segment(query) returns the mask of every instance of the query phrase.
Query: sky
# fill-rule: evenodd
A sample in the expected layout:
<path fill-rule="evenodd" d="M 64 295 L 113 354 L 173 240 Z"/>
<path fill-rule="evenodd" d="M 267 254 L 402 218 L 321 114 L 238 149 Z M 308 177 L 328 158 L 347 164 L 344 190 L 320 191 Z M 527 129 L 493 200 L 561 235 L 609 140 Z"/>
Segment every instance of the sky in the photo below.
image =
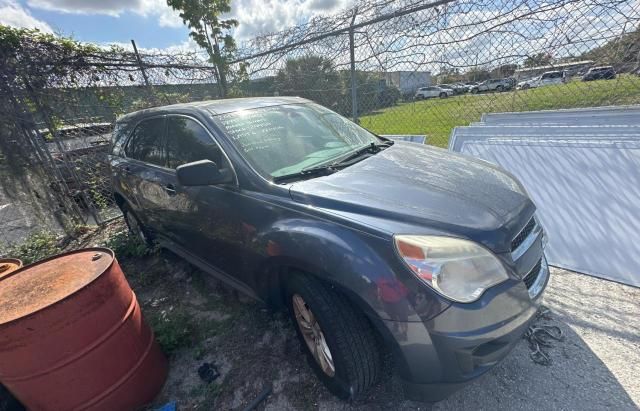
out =
<path fill-rule="evenodd" d="M 188 37 L 188 30 L 176 12 L 166 5 L 166 0 L 0 0 L 0 24 L 16 27 L 38 28 L 42 31 L 69 36 L 81 41 L 102 44 L 116 44 L 127 45 L 133 38 L 140 49 L 157 49 L 196 48 Z M 232 0 L 232 11 L 229 17 L 236 18 L 240 24 L 233 34 L 239 42 L 261 34 L 277 31 L 302 22 L 319 15 L 331 14 L 352 4 L 354 0 Z"/>

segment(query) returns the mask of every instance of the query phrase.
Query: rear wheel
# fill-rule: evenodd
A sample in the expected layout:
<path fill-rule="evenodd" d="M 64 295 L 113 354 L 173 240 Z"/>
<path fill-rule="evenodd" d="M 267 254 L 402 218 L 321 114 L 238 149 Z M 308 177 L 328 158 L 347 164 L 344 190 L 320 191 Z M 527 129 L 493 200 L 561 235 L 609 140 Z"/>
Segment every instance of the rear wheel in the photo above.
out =
<path fill-rule="evenodd" d="M 523 90 L 529 89 L 530 87 L 531 86 L 527 83 L 525 83 L 522 87 Z"/>
<path fill-rule="evenodd" d="M 471 88 L 471 93 L 473 94 L 477 94 L 479 91 L 479 89 L 477 88 L 473 88 L 472 90 Z"/>
<path fill-rule="evenodd" d="M 500 85 L 496 87 L 496 91 L 500 92 L 504 91 L 504 87 L 501 85 Z"/>
<path fill-rule="evenodd" d="M 138 218 L 126 204 L 121 206 L 121 208 L 125 221 L 130 232 L 134 237 L 138 241 L 143 244 L 149 247 L 153 246 L 153 241 L 147 229 L 143 225 Z"/>
<path fill-rule="evenodd" d="M 352 399 L 360 397 L 375 383 L 379 375 L 381 366 L 381 354 L 374 332 L 364 314 L 359 310 L 344 296 L 329 285 L 305 275 L 295 275 L 287 285 L 287 303 L 294 321 L 297 334 L 306 353 L 310 364 L 318 377 L 332 393 L 343 399 Z"/>
<path fill-rule="evenodd" d="M 441 92 L 439 95 L 440 98 L 444 98 L 448 97 L 447 93 L 445 92 Z"/>

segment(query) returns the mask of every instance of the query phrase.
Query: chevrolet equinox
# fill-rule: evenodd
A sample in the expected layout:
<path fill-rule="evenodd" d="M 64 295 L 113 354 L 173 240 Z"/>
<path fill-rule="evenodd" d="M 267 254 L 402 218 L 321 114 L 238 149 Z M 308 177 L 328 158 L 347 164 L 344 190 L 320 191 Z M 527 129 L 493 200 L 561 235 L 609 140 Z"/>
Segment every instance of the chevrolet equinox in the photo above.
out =
<path fill-rule="evenodd" d="M 489 163 L 433 147 L 393 141 L 374 134 L 326 108 L 302 98 L 275 97 L 219 100 L 160 107 L 128 114 L 116 121 L 110 158 L 115 195 L 130 230 L 143 241 L 156 242 L 233 287 L 273 307 L 288 308 L 303 348 L 315 373 L 334 395 L 348 399 L 359 397 L 380 377 L 384 358 L 392 358 L 408 398 L 436 402 L 491 368 L 509 353 L 534 317 L 550 275 L 544 255 L 544 233 L 527 192 L 512 175 Z"/>

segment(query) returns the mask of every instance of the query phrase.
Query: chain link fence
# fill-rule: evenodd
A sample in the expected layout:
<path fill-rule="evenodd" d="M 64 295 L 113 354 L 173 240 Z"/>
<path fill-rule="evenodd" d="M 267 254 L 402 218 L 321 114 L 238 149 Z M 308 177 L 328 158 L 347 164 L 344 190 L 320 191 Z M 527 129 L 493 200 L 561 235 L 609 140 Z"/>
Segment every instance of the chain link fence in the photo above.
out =
<path fill-rule="evenodd" d="M 3 234 L 0 240 L 0 249 L 6 249 L 8 245 L 22 240 L 33 230 L 69 231 L 76 225 L 102 223 L 121 215 L 113 196 L 107 158 L 114 121 L 120 114 L 155 106 L 183 102 L 218 98 L 218 87 L 214 82 L 213 68 L 203 63 L 203 57 L 195 53 L 173 54 L 140 54 L 115 47 L 105 49 L 31 31 L 0 27 L 0 60 L 7 63 L 0 66 L 0 91 L 3 97 L 0 102 L 0 224 Z"/>
<path fill-rule="evenodd" d="M 483 113 L 627 104 L 640 103 L 640 4 L 636 1 L 603 0 L 563 0 L 547 2 L 524 0 L 471 0 L 426 2 L 425 1 L 361 1 L 353 8 L 335 16 L 316 18 L 306 24 L 255 39 L 242 46 L 237 63 L 247 65 L 251 83 L 247 95 L 295 95 L 309 98 L 352 118 L 363 126 L 379 134 L 409 134 L 426 135 L 430 145 L 446 146 L 452 128 L 479 120 Z"/>
<path fill-rule="evenodd" d="M 240 46 L 229 68 L 230 97 L 293 95 L 308 98 L 339 112 L 378 134 L 426 135 L 428 144 L 446 147 L 452 127 L 479 121 L 483 113 L 640 103 L 640 3 L 636 0 L 543 0 L 442 0 L 437 2 L 377 0 L 359 2 L 352 8 L 333 16 L 314 18 L 305 24 L 253 39 Z M 23 233 L 24 227 L 41 226 L 63 229 L 75 224 L 102 223 L 120 214 L 113 198 L 106 158 L 113 122 L 121 114 L 158 105 L 220 98 L 215 69 L 198 53 L 146 53 L 82 44 L 54 36 L 0 27 L 0 123 L 0 144 L 2 192 L 0 199 L 0 225 L 8 232 Z"/>

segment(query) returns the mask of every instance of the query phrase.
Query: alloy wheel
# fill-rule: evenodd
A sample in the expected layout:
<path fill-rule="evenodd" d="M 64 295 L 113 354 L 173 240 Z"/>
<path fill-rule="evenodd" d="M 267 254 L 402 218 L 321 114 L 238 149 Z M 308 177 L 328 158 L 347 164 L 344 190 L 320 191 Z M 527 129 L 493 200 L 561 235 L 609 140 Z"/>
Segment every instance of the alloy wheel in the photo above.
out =
<path fill-rule="evenodd" d="M 294 315 L 298 326 L 307 345 L 315 360 L 325 374 L 332 378 L 335 374 L 335 368 L 332 355 L 320 326 L 311 310 L 302 297 L 298 294 L 294 294 L 292 298 Z"/>

